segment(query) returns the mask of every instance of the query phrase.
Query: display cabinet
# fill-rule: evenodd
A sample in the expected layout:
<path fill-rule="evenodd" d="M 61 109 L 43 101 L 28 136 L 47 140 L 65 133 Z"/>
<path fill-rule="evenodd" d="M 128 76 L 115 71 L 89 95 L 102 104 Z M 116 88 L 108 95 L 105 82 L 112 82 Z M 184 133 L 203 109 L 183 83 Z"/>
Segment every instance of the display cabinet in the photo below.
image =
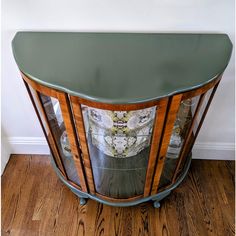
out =
<path fill-rule="evenodd" d="M 232 49 L 232 45 L 227 35 L 221 34 L 149 34 L 127 33 L 88 33 L 42 32 L 18 32 L 14 38 L 12 44 L 14 56 L 26 87 L 42 127 L 51 151 L 52 163 L 58 176 L 80 199 L 80 204 L 85 204 L 87 197 L 105 204 L 116 206 L 127 206 L 134 205 L 147 201 L 153 201 L 155 207 L 160 207 L 159 202 L 181 183 L 188 171 L 191 160 L 191 151 L 223 73 L 229 61 Z"/>

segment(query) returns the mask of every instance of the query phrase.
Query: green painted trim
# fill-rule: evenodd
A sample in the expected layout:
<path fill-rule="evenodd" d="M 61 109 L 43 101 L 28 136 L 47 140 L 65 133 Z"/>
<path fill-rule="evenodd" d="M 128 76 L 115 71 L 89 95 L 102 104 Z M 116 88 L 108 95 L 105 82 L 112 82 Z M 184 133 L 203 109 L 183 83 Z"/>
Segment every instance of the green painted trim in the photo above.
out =
<path fill-rule="evenodd" d="M 82 198 L 82 205 L 86 203 L 85 202 L 84 199 L 88 198 L 99 202 L 103 204 L 104 204 L 117 207 L 123 207 L 134 206 L 144 202 L 151 201 L 159 202 L 170 194 L 172 190 L 173 190 L 183 181 L 187 174 L 190 167 L 192 156 L 191 152 L 187 158 L 187 161 L 184 168 L 182 173 L 173 185 L 163 191 L 158 193 L 158 194 L 147 197 L 133 201 L 129 202 L 111 202 L 101 199 L 100 198 L 90 194 L 82 192 L 73 186 L 69 183 L 67 181 L 60 172 L 55 163 L 53 158 L 51 156 L 51 162 L 54 169 L 56 173 L 62 182 L 76 195 L 80 198 Z"/>

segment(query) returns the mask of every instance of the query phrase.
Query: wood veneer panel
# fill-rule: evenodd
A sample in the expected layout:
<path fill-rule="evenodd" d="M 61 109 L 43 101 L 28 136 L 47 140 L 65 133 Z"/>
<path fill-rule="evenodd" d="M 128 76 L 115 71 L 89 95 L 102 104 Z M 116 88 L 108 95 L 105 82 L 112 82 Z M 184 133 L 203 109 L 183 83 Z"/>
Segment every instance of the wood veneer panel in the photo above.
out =
<path fill-rule="evenodd" d="M 73 125 L 73 118 L 70 110 L 70 106 L 68 98 L 66 94 L 64 93 L 58 93 L 58 97 L 57 95 L 59 101 L 62 113 L 63 118 L 68 136 L 68 137 L 70 144 L 71 150 L 79 178 L 82 189 L 84 192 L 88 192 L 84 176 L 83 169 L 81 161 L 81 154 L 77 140 L 76 134 Z"/>
<path fill-rule="evenodd" d="M 91 166 L 91 162 L 87 142 L 84 124 L 83 120 L 83 116 L 80 103 L 79 102 L 77 97 L 71 97 L 71 101 L 73 112 L 75 122 L 76 130 L 77 128 L 77 133 L 79 137 L 82 153 L 82 157 L 86 175 L 87 183 L 88 183 L 89 191 L 91 194 L 95 194 L 95 190 L 94 183 L 93 175 Z"/>
<path fill-rule="evenodd" d="M 110 197 L 97 193 L 96 192 L 97 197 L 98 197 L 107 201 L 114 202 L 128 202 L 137 200 L 143 197 L 143 195 L 138 195 L 133 197 L 125 198 L 116 198 Z"/>
<path fill-rule="evenodd" d="M 24 81 L 28 84 L 35 90 L 41 93 L 51 97 L 57 97 L 57 93 L 59 92 L 59 93 L 61 92 L 55 89 L 49 88 L 38 83 L 30 79 L 22 72 L 21 71 L 21 75 Z"/>
<path fill-rule="evenodd" d="M 167 151 L 169 143 L 173 128 L 177 113 L 177 112 L 179 108 L 182 97 L 182 94 L 178 94 L 180 95 L 173 96 L 171 100 L 170 99 L 170 104 L 164 129 L 163 137 L 161 143 L 161 148 L 158 157 L 152 186 L 151 195 L 156 194 L 159 184 L 164 165 Z"/>
<path fill-rule="evenodd" d="M 152 182 L 154 169 L 156 164 L 156 161 L 158 153 L 160 142 L 161 136 L 163 129 L 166 112 L 167 108 L 168 101 L 169 100 L 165 99 L 156 107 L 156 112 L 155 121 L 153 127 L 153 131 L 151 144 L 151 148 L 149 156 L 148 165 L 146 173 L 145 185 L 144 190 L 144 197 L 150 196 L 149 195 L 151 190 L 151 186 Z"/>
<path fill-rule="evenodd" d="M 101 109 L 115 111 L 128 111 L 144 109 L 150 107 L 159 105 L 161 101 L 165 100 L 166 98 L 164 99 L 152 101 L 142 103 L 132 104 L 111 104 L 101 103 L 94 101 L 87 100 L 79 97 L 75 97 L 79 103 L 87 106 L 96 108 Z M 73 95 L 72 97 L 74 97 Z"/>

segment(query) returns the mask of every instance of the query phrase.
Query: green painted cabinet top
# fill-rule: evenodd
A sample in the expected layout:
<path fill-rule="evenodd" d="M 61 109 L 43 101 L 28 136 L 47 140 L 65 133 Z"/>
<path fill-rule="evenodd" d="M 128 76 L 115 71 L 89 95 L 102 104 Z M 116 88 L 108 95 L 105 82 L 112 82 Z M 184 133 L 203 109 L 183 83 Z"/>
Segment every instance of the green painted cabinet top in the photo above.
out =
<path fill-rule="evenodd" d="M 18 32 L 13 39 L 12 46 L 15 59 L 20 70 L 30 78 L 44 85 L 76 95 L 91 100 L 114 104 L 137 103 L 156 99 L 199 87 L 204 84 L 210 81 L 223 72 L 229 61 L 232 49 L 232 44 L 228 36 L 224 34 L 169 34 L 147 33 L 86 33 L 64 32 Z"/>

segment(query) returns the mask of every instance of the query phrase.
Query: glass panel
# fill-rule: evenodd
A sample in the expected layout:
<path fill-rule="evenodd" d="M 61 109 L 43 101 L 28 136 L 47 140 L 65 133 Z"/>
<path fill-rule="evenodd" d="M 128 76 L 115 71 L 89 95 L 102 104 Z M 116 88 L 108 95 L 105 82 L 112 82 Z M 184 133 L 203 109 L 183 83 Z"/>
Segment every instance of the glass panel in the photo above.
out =
<path fill-rule="evenodd" d="M 207 105 L 211 95 L 213 91 L 214 87 L 212 88 L 206 92 L 206 94 L 202 104 L 199 110 L 198 114 L 196 118 L 196 122 L 194 124 L 193 131 L 195 135 L 196 132 L 198 127 L 203 114 Z"/>
<path fill-rule="evenodd" d="M 196 119 L 193 125 L 193 131 L 189 141 L 187 145 L 187 148 L 186 153 L 190 153 L 189 152 L 192 148 L 195 141 L 198 129 L 200 121 L 201 121 L 202 117 L 207 105 L 214 88 L 214 87 L 212 88 L 206 92 L 204 99 L 196 117 Z M 181 173 L 182 168 L 183 169 L 185 162 L 182 162 L 179 169 L 179 173 Z"/>
<path fill-rule="evenodd" d="M 56 98 L 51 97 L 40 94 L 40 97 L 45 110 L 46 114 L 52 133 L 53 136 L 57 145 L 65 170 L 69 179 L 79 185 L 80 184 L 77 172 L 72 155 L 70 147 L 70 145 L 65 127 L 62 115 L 59 102 Z"/>
<path fill-rule="evenodd" d="M 130 111 L 113 111 L 97 109 L 89 107 L 83 106 L 82 107 L 87 139 L 94 178 L 96 191 L 101 194 L 111 197 L 120 198 L 127 198 L 142 194 L 144 189 L 145 179 L 149 155 L 153 124 L 155 116 L 156 107 L 147 108 L 142 110 Z"/>
<path fill-rule="evenodd" d="M 184 100 L 183 100 L 180 105 L 172 133 L 166 156 L 166 158 L 160 182 L 159 187 L 160 188 L 166 185 L 170 184 L 170 182 L 174 173 L 177 162 L 185 139 L 189 131 L 191 124 L 200 96 L 199 96 L 188 99 Z M 194 136 L 194 131 L 192 135 Z"/>
<path fill-rule="evenodd" d="M 40 117 L 40 119 L 44 128 L 45 134 L 46 132 L 47 139 L 49 143 L 51 153 L 53 156 L 58 168 L 64 173 L 64 169 L 62 165 L 60 160 L 61 160 L 60 156 L 59 156 L 57 151 L 56 146 L 54 143 L 54 141 L 52 135 L 50 134 L 50 130 L 48 128 L 46 120 L 44 119 L 44 115 L 42 113 L 41 108 L 41 104 L 39 104 L 39 101 L 37 96 L 36 95 L 37 92 L 29 85 L 28 86 L 29 88 L 35 104 Z"/>
<path fill-rule="evenodd" d="M 211 94 L 213 90 L 213 88 L 209 90 L 208 90 L 205 95 L 204 99 L 201 106 L 199 110 L 195 121 L 193 125 L 193 132 L 187 145 L 188 149 L 187 148 L 186 153 L 189 153 L 190 149 L 191 150 L 196 138 L 197 132 L 199 125 L 200 122 L 207 105 L 210 98 Z M 178 174 L 179 172 L 180 174 L 184 166 L 185 162 L 183 161 L 180 166 Z"/>

